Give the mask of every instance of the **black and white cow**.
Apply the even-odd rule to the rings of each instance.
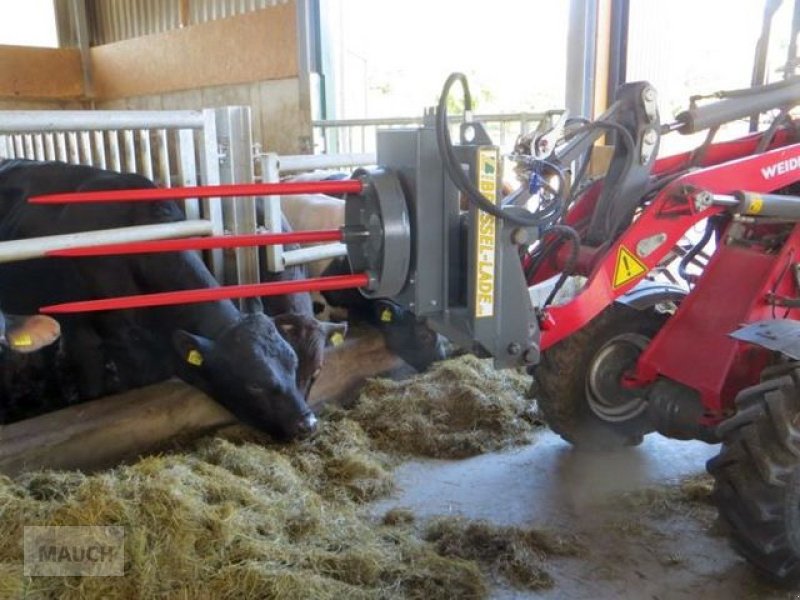
[[[112,361],[122,390],[157,382],[175,375],[209,394],[243,421],[284,439],[313,433],[317,421],[296,381],[298,358],[271,318],[260,312],[241,314],[230,300],[168,307],[83,314],[60,318],[65,351],[78,367],[82,400],[108,393],[106,364]],[[0,241],[183,220],[183,214],[175,202],[127,202],[111,204],[32,205],[25,202],[29,196],[62,192],[155,187],[146,177],[62,163],[9,160],[0,162]],[[0,265],[0,290],[14,290],[14,294],[2,295],[3,306],[12,312],[29,314],[48,304],[78,300],[218,286],[216,281],[195,252],[166,253],[72,259],[39,259]]]

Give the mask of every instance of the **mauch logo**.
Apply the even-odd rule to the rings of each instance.
[[[762,168],[761,171],[762,175],[765,180],[771,179],[778,175],[783,175],[791,171],[800,170],[800,157],[793,157]]]
[[[115,526],[66,526],[62,527],[48,526],[25,526],[24,531],[24,575],[30,576],[124,576],[124,528]]]

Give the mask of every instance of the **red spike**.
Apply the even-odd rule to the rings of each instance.
[[[359,274],[314,278],[292,281],[226,286],[210,288],[184,290],[65,303],[41,307],[40,312],[46,314],[67,314],[174,305],[263,296],[270,296],[313,291],[322,291],[366,287],[370,279],[364,272]]]
[[[129,201],[152,201],[194,198],[266,195],[309,194],[318,193],[341,194],[360,194],[363,190],[363,183],[359,180],[340,180],[336,181],[300,182],[263,183],[253,184],[234,184],[207,186],[164,188],[151,188],[124,190],[103,190],[99,191],[63,193],[29,197],[28,202],[34,204],[56,204],[99,203]]]

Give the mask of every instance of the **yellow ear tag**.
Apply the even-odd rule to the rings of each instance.
[[[193,349],[189,353],[186,360],[188,363],[194,366],[201,366],[203,363],[203,357],[198,351]]]
[[[386,308],[381,312],[380,319],[383,323],[388,323],[392,322],[393,318],[392,312],[390,309]]]
[[[331,335],[330,339],[331,343],[334,347],[341,345],[344,341],[344,337],[340,332],[336,332]]]
[[[13,337],[12,336],[10,340],[13,347],[27,347],[33,345],[32,337],[28,334],[21,334]]]

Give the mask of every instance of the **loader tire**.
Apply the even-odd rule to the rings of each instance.
[[[800,582],[800,368],[795,367],[789,373],[743,390],[736,398],[737,413],[717,427],[723,443],[720,454],[707,462],[707,469],[715,480],[714,497],[722,522],[728,530],[733,547],[767,579],[782,585],[795,585]]]
[[[610,306],[580,330],[543,352],[540,364],[533,369],[535,393],[546,421],[552,430],[579,449],[590,450],[615,450],[628,446],[635,446],[641,443],[645,434],[653,430],[648,420],[646,407],[626,398],[637,393],[624,390],[615,390],[612,380],[606,382],[606,394],[612,401],[604,404],[613,407],[615,393],[623,402],[634,402],[629,419],[623,414],[613,422],[600,416],[595,407],[599,406],[590,384],[590,372],[610,344],[623,344],[623,354],[617,361],[620,372],[632,368],[641,351],[669,317],[652,309],[639,310],[620,304]],[[629,342],[631,347],[624,351],[624,345]]]

